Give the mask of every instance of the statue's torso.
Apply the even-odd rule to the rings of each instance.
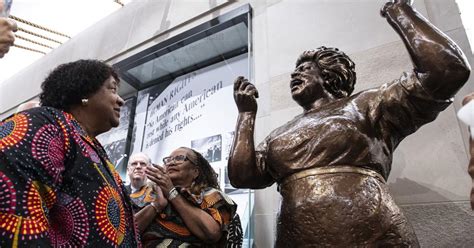
[[[308,176],[281,185],[282,204],[279,216],[276,247],[305,247],[312,243],[315,247],[329,246],[334,247],[364,246],[371,247],[409,246],[416,247],[418,243],[415,235],[407,220],[390,195],[387,186],[379,178],[357,173],[334,173]],[[272,133],[268,141],[266,162],[270,173],[281,182],[298,172],[317,167],[325,167],[350,166],[369,169],[384,175],[389,173],[393,149],[389,146],[391,140],[387,134],[376,128],[377,124],[367,113],[370,107],[349,99],[328,105],[322,110],[297,117]]]
[[[280,186],[280,192],[283,198],[278,221],[276,247],[299,247],[313,244],[317,247],[326,246],[346,247],[351,246],[371,247],[418,246],[415,234],[401,211],[390,196],[387,186],[379,178],[365,174],[346,172],[326,174],[311,174],[288,183],[288,179],[314,168],[333,168],[339,166],[369,169],[370,172],[376,172],[386,179],[389,175],[393,151],[402,139],[415,131],[421,126],[435,119],[438,113],[449,105],[450,101],[433,99],[424,89],[413,74],[405,74],[398,80],[375,89],[365,91],[353,96],[335,101],[316,110],[302,114],[272,132],[257,149],[258,166],[269,173]]]
[[[333,103],[323,106],[322,110],[306,113],[297,117],[276,130],[268,137],[266,162],[269,171],[275,179],[281,179],[303,169],[339,165],[347,165],[370,168],[381,173],[388,173],[392,156],[392,152],[380,131],[374,128],[375,123],[366,113],[368,109],[367,104],[358,104],[357,99],[343,99]]]

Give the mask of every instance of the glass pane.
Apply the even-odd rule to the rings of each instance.
[[[164,54],[128,70],[127,72],[137,79],[140,84],[144,84],[169,75],[169,74],[178,73],[182,70],[192,67],[198,64],[223,55],[227,53],[241,49],[246,49],[248,40],[248,29],[245,23],[242,22],[237,24],[186,45],[180,47],[174,50]]]
[[[189,147],[199,152],[208,160],[215,171],[219,176],[220,187],[226,193],[238,204],[238,213],[241,219],[246,238],[251,238],[249,226],[252,207],[248,189],[236,189],[231,186],[227,174],[227,160],[233,141],[235,124],[238,114],[233,98],[233,82],[238,75],[248,77],[248,54],[243,54],[181,76],[166,84],[159,84],[139,92],[135,118],[134,136],[136,137],[131,154],[141,151],[149,155],[153,162],[160,165],[163,158],[167,156],[175,149],[182,146]]]

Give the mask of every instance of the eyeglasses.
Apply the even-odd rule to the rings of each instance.
[[[189,160],[185,155],[176,155],[178,156],[171,157],[171,156],[163,158],[163,160],[164,164],[168,164],[174,161],[176,163],[182,163]]]
[[[144,167],[148,166],[147,165],[147,163],[143,162],[136,161],[129,164],[131,165],[128,166],[133,167],[138,167],[136,166],[140,165]]]

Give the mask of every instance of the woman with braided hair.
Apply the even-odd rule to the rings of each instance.
[[[228,229],[232,219],[236,214],[237,205],[226,195],[220,190],[216,174],[207,160],[198,152],[190,148],[182,147],[175,150],[163,160],[165,166],[147,167],[146,174],[151,181],[156,184],[158,199],[148,207],[143,209],[135,215],[138,226],[142,233],[142,239],[144,247],[177,247],[181,245],[190,245],[200,247],[224,247],[229,245]]]

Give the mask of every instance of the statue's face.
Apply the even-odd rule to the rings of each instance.
[[[290,86],[292,97],[298,104],[302,106],[313,103],[316,100],[320,98],[325,96],[325,91],[323,87],[324,80],[322,79],[321,71],[315,62],[307,61],[297,66],[294,71],[291,75],[291,79]]]

